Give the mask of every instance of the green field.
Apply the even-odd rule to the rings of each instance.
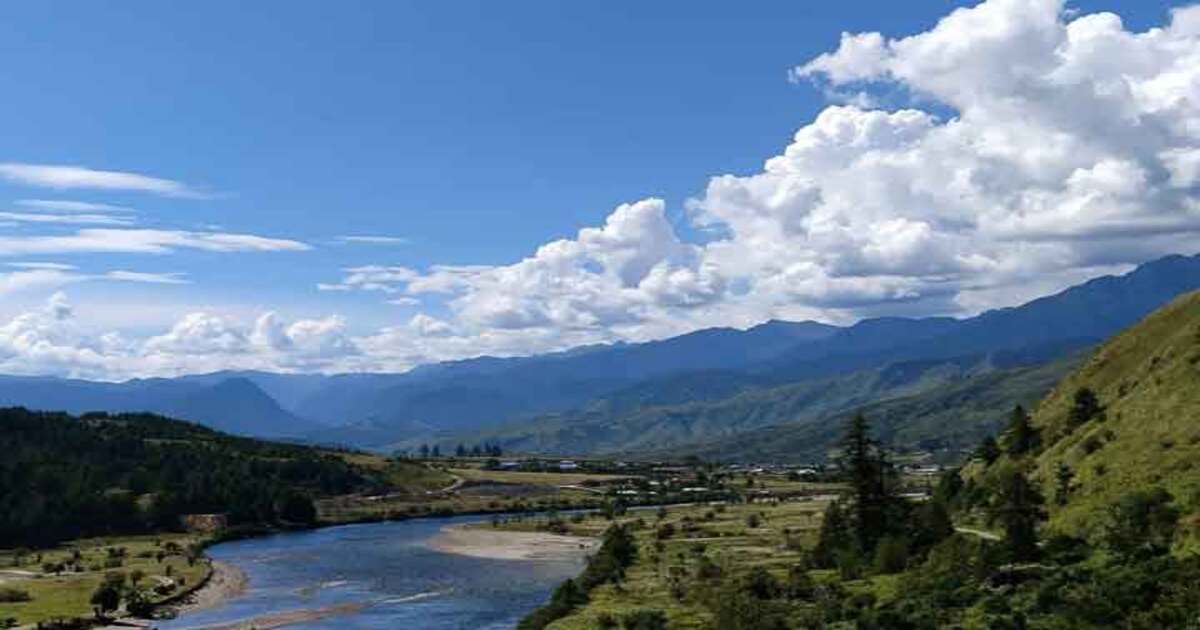
[[[108,573],[121,572],[129,576],[139,571],[143,575],[137,585],[148,590],[159,584],[175,583],[168,593],[153,596],[154,602],[170,598],[199,584],[205,579],[210,569],[207,560],[202,557],[189,563],[187,549],[201,540],[197,537],[179,534],[79,540],[53,549],[27,552],[19,554],[11,550],[0,552],[0,589],[7,588],[26,592],[31,601],[18,603],[0,603],[0,624],[6,619],[15,619],[18,624],[30,624],[54,618],[69,618],[89,616],[93,613],[89,599]],[[64,571],[46,571],[47,565],[68,564]]]

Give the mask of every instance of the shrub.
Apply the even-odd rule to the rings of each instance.
[[[642,609],[626,614],[622,619],[622,628],[625,630],[666,630],[667,626],[667,619],[665,613],[659,610]]]
[[[874,561],[876,573],[885,574],[898,573],[906,568],[908,561],[908,542],[902,536],[886,536],[877,544]]]
[[[0,603],[18,603],[31,601],[32,599],[29,593],[23,590],[11,587],[0,587]]]

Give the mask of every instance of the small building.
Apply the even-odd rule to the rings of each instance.
[[[205,533],[214,533],[222,531],[228,527],[228,518],[227,514],[221,513],[215,513],[211,514],[189,514],[181,516],[181,523],[188,532]]]
[[[563,460],[558,463],[558,468],[563,471],[572,470],[576,470],[579,468],[579,464],[577,462],[570,460]]]

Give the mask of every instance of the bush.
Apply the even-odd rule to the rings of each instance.
[[[908,542],[902,536],[886,536],[877,544],[874,561],[875,571],[881,574],[891,574],[901,572],[906,568],[908,561]]]
[[[1109,508],[1107,520],[1104,525],[1103,538],[1104,544],[1115,553],[1127,557],[1147,555],[1161,555],[1171,548],[1180,511],[1172,505],[1173,497],[1163,488],[1150,489],[1130,492]]]
[[[11,587],[0,587],[0,603],[18,603],[31,601],[32,599],[29,593],[23,590]]]
[[[642,609],[626,614],[622,619],[622,628],[625,630],[666,630],[667,626],[667,619],[665,613],[660,610],[656,610]]]

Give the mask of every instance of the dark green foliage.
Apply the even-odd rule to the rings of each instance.
[[[716,603],[716,629],[721,630],[771,630],[788,628],[786,603],[778,600],[786,593],[784,587],[767,571],[761,567],[756,567],[747,574],[726,583],[718,594]]]
[[[1103,420],[1104,414],[1104,409],[1095,393],[1089,388],[1085,387],[1075,391],[1073,403],[1069,413],[1068,420],[1071,428],[1075,428],[1094,419]]]
[[[916,526],[913,534],[915,546],[919,548],[929,548],[955,533],[953,522],[945,500],[936,492],[931,499],[915,510]]]
[[[312,500],[303,493],[295,490],[290,489],[285,491],[282,498],[277,504],[276,509],[279,520],[285,523],[311,525],[317,521],[317,512]]]
[[[809,574],[807,567],[801,564],[797,564],[792,566],[789,571],[787,583],[785,587],[785,594],[789,599],[798,600],[806,600],[812,598],[816,590],[816,584]]]
[[[1068,503],[1072,488],[1072,482],[1074,474],[1070,467],[1063,462],[1059,462],[1056,467],[1054,501],[1057,506],[1064,506]]]
[[[842,508],[840,500],[829,504],[825,511],[818,537],[818,541],[812,553],[812,560],[815,566],[823,568],[831,568],[835,566],[838,550],[850,547],[853,543],[850,533],[850,525],[847,517]]]
[[[28,592],[15,587],[0,587],[0,603],[18,603],[32,601]]]
[[[120,606],[124,589],[125,575],[121,573],[108,573],[89,599],[92,604],[97,618],[102,618],[114,611]]]
[[[306,447],[232,437],[197,425],[144,414],[90,414],[78,419],[62,414],[0,409],[0,537],[6,545],[44,546],[79,537],[135,533],[180,528],[180,515],[194,513],[228,513],[231,524],[271,524],[283,520],[299,523],[312,523],[311,500],[306,507],[288,493],[318,496],[349,493],[380,486],[341,459]]]
[[[1004,543],[1011,559],[1016,562],[1022,562],[1036,560],[1038,556],[1037,537],[1037,525],[1045,519],[1044,500],[1038,490],[1020,471],[1012,470],[1006,472],[1001,481],[1000,490],[991,514],[993,521],[1000,523],[1005,532]]]
[[[1103,540],[1106,547],[1124,558],[1165,554],[1171,547],[1180,513],[1172,504],[1173,498],[1167,491],[1161,488],[1130,492],[1109,508],[1103,532]]]
[[[888,529],[888,508],[892,498],[890,491],[890,478],[893,472],[884,452],[870,435],[870,429],[866,418],[860,414],[851,419],[841,445],[841,451],[837,464],[850,487],[853,531],[859,550],[864,553],[872,552],[876,544]]]
[[[621,626],[623,630],[664,630],[668,629],[666,614],[660,610],[643,609],[632,612],[623,616]]]
[[[983,461],[986,465],[990,465],[998,459],[1002,452],[995,438],[991,436],[987,436],[981,442],[979,446],[974,453],[974,457]]]
[[[567,615],[587,601],[587,594],[595,587],[608,582],[618,582],[624,579],[625,570],[635,559],[638,551],[633,535],[625,525],[613,525],[606,530],[602,544],[595,554],[590,558],[584,572],[575,580],[568,580],[558,587],[549,603],[540,607],[522,619],[518,626],[519,630],[538,630]]]
[[[881,574],[891,574],[903,571],[907,566],[909,554],[909,542],[904,536],[890,535],[881,539],[876,546],[875,550],[874,565],[875,572]]]
[[[1010,417],[1010,422],[1005,432],[1006,444],[1006,451],[1010,456],[1018,457],[1036,450],[1040,444],[1040,438],[1039,431],[1032,426],[1029,415],[1022,406],[1018,405],[1013,410]]]

